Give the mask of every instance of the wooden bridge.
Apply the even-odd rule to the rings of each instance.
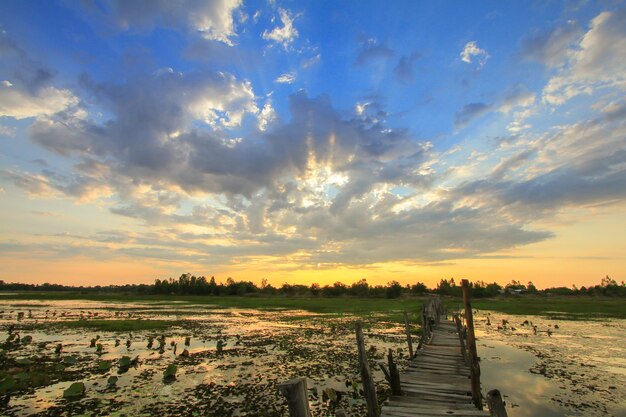
[[[480,386],[480,369],[475,340],[473,321],[473,314],[469,297],[469,284],[467,280],[462,280],[465,326],[460,314],[453,314],[450,319],[443,303],[439,297],[432,297],[422,307],[422,332],[417,349],[414,352],[408,316],[405,312],[405,327],[410,358],[408,368],[400,375],[394,361],[392,349],[388,351],[387,364],[379,363],[392,390],[392,395],[379,410],[375,386],[371,374],[361,325],[357,322],[356,331],[361,376],[367,407],[367,417],[405,417],[442,416],[475,417],[479,416],[508,417],[499,390],[491,390],[485,398],[490,411],[483,410],[483,399]],[[289,401],[290,417],[310,417],[306,392],[306,380],[301,378],[281,384],[279,388]],[[338,417],[347,416],[341,409],[336,415]]]
[[[471,355],[467,349],[463,332],[458,316],[454,316],[454,320],[442,318],[445,314],[442,302],[437,297],[429,302],[423,312],[424,327],[420,347],[409,362],[408,369],[397,378],[395,384],[399,381],[399,386],[391,386],[397,395],[392,395],[382,409],[380,417],[434,416],[490,416],[489,411],[483,411],[478,378],[472,372]]]

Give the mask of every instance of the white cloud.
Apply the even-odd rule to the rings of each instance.
[[[614,12],[602,12],[592,20],[589,29],[576,46],[568,51],[568,60],[561,70],[550,79],[543,91],[543,101],[552,105],[559,105],[580,94],[591,94],[598,89],[605,88],[617,88],[621,90],[626,89],[626,9]]]
[[[296,81],[296,73],[294,72],[288,72],[290,73],[285,73],[280,75],[280,76],[274,81],[278,83],[291,84]]]
[[[54,114],[78,103],[78,98],[72,94],[72,92],[66,89],[60,89],[51,86],[40,89],[37,93],[33,94],[21,90],[8,81],[4,81],[0,86],[0,116],[5,116],[20,119]]]
[[[321,58],[321,54],[318,53],[312,57],[303,61],[300,68],[305,69],[311,67],[320,62]]]
[[[280,44],[285,50],[288,50],[290,46],[299,34],[297,29],[293,25],[294,18],[292,16],[286,9],[279,9],[279,13],[280,19],[283,25],[282,27],[278,26],[271,31],[265,30],[261,35],[263,39]]]
[[[258,118],[258,127],[260,131],[265,131],[270,124],[274,122],[277,118],[275,109],[272,107],[271,100],[268,100],[265,104],[263,108],[259,113]]]
[[[238,81],[232,74],[220,73],[219,76],[220,80],[205,80],[204,86],[199,86],[200,90],[188,93],[192,96],[186,104],[191,116],[201,120],[215,128],[220,127],[232,128],[240,126],[243,118],[245,114],[256,114],[258,111],[252,86],[249,81]]]
[[[464,47],[460,54],[461,60],[469,64],[475,61],[482,67],[490,57],[486,50],[482,49],[478,47],[477,41],[469,41]]]

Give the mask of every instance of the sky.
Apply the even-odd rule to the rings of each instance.
[[[424,282],[432,286],[443,278],[532,283],[538,287],[596,285],[605,274],[620,281],[626,274],[626,8],[624,1],[436,2],[181,0],[0,1],[0,279],[10,282],[98,285],[149,282],[186,273],[276,284],[352,282],[364,278],[372,284]]]

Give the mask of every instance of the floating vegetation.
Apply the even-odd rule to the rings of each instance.
[[[169,364],[171,365],[168,365],[163,374],[163,377],[164,381],[170,382],[176,379],[177,366],[173,364]]]
[[[74,399],[80,397],[81,397],[85,394],[86,388],[84,383],[82,382],[75,382],[70,385],[63,393],[63,397],[67,399]]]
[[[98,371],[108,371],[111,367],[111,362],[107,361],[100,361],[98,364]]]
[[[302,313],[252,310],[217,310],[198,306],[185,310],[167,304],[132,306],[132,317],[127,320],[128,312],[107,304],[97,307],[95,303],[59,303],[46,309],[32,308],[32,320],[26,314],[20,322],[16,321],[16,311],[0,319],[12,343],[0,343],[0,404],[3,416],[56,415],[202,415],[217,417],[244,415],[280,417],[287,414],[286,402],[276,388],[277,384],[292,377],[294,372],[309,376],[310,404],[315,415],[333,415],[335,407],[345,408],[353,416],[365,410],[362,394],[345,385],[345,380],[355,381],[358,375],[351,316],[319,316],[308,312],[303,320],[285,320]],[[372,336],[370,342],[378,346],[377,353],[405,344],[403,332],[400,328],[394,337],[383,334]],[[372,319],[371,332],[392,326]],[[26,330],[36,343],[19,341]],[[385,397],[385,385],[380,375],[381,402]],[[163,328],[151,328],[153,323],[168,323]],[[149,327],[137,323],[152,322]]]
[[[119,379],[117,376],[110,376],[107,380],[107,386],[110,387],[115,387]]]

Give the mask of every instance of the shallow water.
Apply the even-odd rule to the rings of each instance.
[[[7,346],[3,369],[13,366],[15,358],[32,358],[36,363],[28,371],[45,368],[50,380],[38,387],[22,390],[10,398],[3,415],[14,416],[39,415],[195,415],[236,416],[255,415],[286,416],[286,401],[277,393],[277,383],[299,376],[307,376],[312,410],[317,415],[326,415],[340,405],[355,416],[364,412],[364,398],[351,383],[359,378],[353,327],[355,316],[340,317],[300,311],[237,309],[217,309],[213,306],[185,304],[162,304],[47,301],[42,302],[11,302],[0,304],[0,325],[6,334],[7,325],[15,325],[21,336],[32,336],[32,343]],[[382,374],[374,365],[390,347],[406,359],[404,327],[372,317],[366,325],[366,342],[376,350],[371,352],[372,368],[383,398],[387,389]],[[164,331],[108,332],[63,327],[63,322],[80,320],[95,319],[154,319],[171,321],[172,325]],[[85,396],[77,400],[63,400],[63,392],[75,380],[86,384]],[[139,364],[121,373],[116,365],[121,356],[139,357]],[[178,368],[176,381],[163,381],[163,370],[173,362]],[[49,372],[69,357],[77,358],[77,363],[57,372]],[[97,353],[90,345],[90,340],[98,336],[104,352]],[[98,363],[111,361],[111,370],[98,371]],[[115,387],[107,387],[107,380],[112,374],[119,378]],[[165,336],[165,349],[159,353],[157,337]],[[217,353],[218,339],[227,342],[223,352]],[[54,349],[57,343],[63,343],[62,353],[56,356]],[[147,348],[150,335],[155,338],[153,348]],[[187,358],[180,355],[185,347],[190,354]],[[190,346],[185,346],[185,336],[191,336]],[[19,312],[24,313],[24,318],[17,322]],[[400,359],[400,366],[407,362]]]
[[[0,341],[7,349],[0,353],[0,370],[16,373],[15,358],[32,358],[36,363],[27,372],[46,367],[47,380],[35,387],[21,390],[0,407],[0,415],[17,416],[134,415],[287,416],[285,400],[277,393],[276,384],[297,376],[307,376],[311,394],[309,398],[314,415],[327,417],[338,405],[354,416],[365,415],[364,402],[360,389],[353,325],[356,317],[317,314],[305,311],[281,310],[228,309],[181,303],[109,303],[82,301],[9,301],[0,304]],[[475,319],[481,365],[483,394],[496,387],[503,393],[510,417],[626,416],[626,348],[622,336],[626,330],[626,320],[584,321],[567,321],[536,317],[513,316],[478,310]],[[406,344],[403,326],[373,316],[365,319],[367,344],[375,378],[381,401],[389,393],[383,375],[375,365],[390,347],[400,355],[400,371],[406,366]],[[63,327],[62,322],[84,319],[154,319],[171,321],[166,331],[108,332]],[[33,336],[32,344],[4,345],[7,326],[15,325],[21,336]],[[63,400],[63,392],[75,380],[86,384],[86,396],[76,400]],[[121,356],[139,357],[139,364],[121,373],[116,364]],[[176,381],[163,381],[163,370],[172,363],[178,366]],[[90,347],[90,340],[97,336],[104,349],[100,354]],[[76,357],[77,363],[55,370],[68,357]],[[111,370],[98,371],[98,363],[111,361]],[[107,380],[112,374],[119,378],[115,387],[107,387]],[[159,352],[156,338],[165,335],[164,351]],[[218,339],[227,342],[222,354],[217,353]],[[57,343],[63,343],[62,353],[56,356],[54,349]],[[148,348],[149,336],[155,337],[154,347]],[[189,347],[184,345],[186,336],[191,336]],[[189,357],[179,355],[186,347]],[[25,317],[17,322],[19,312]]]
[[[478,339],[477,346],[481,362],[481,379],[484,392],[497,387],[505,396],[509,417],[539,416],[544,417],[587,416],[626,416],[626,320],[610,319],[594,321],[578,321],[558,320],[537,316],[515,316],[494,312],[478,311],[475,317],[475,326]]]

